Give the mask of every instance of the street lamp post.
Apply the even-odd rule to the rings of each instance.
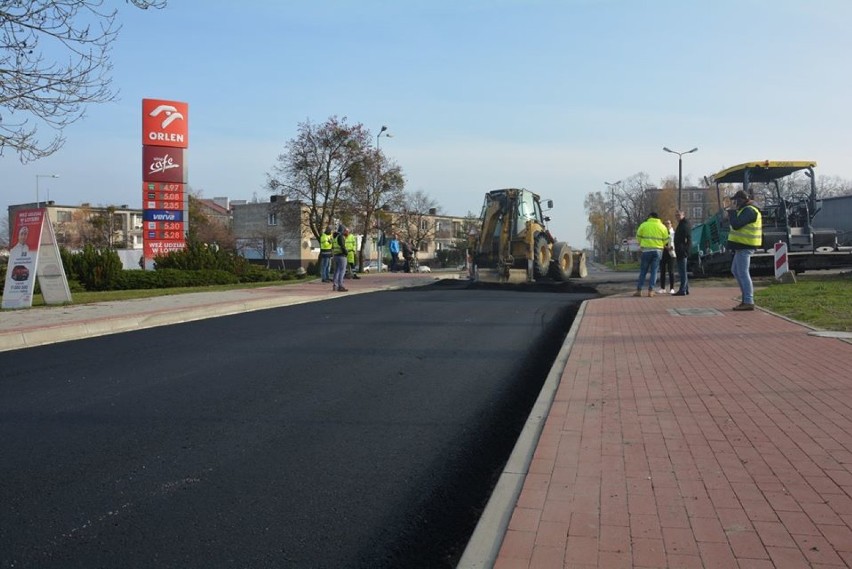
[[[677,204],[678,210],[682,209],[681,201],[682,202],[681,195],[682,197],[682,155],[696,152],[698,149],[697,147],[685,152],[679,152],[671,150],[667,147],[663,147],[663,151],[679,155],[678,156],[679,167],[678,190],[678,200]]]
[[[381,187],[381,165],[380,138],[383,136],[388,137],[392,137],[391,133],[387,133],[388,127],[383,124],[380,130],[376,137],[377,138],[376,151],[376,192],[378,193]],[[375,213],[376,217],[377,233],[376,245],[377,251],[377,263],[376,272],[379,273],[382,271],[382,254],[381,256],[382,249],[379,243],[381,230],[379,226],[379,212],[378,209]]]
[[[618,181],[613,183],[607,182],[604,183],[610,188],[611,194],[611,225],[612,241],[613,263],[614,267],[617,267],[616,241],[617,237],[616,234],[615,211],[615,202],[614,197],[615,187],[621,184],[623,181]]]
[[[46,178],[59,178],[59,176],[55,174],[36,174],[36,208],[40,208],[39,187],[39,178],[45,177]]]

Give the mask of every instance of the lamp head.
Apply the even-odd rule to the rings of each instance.
[[[673,151],[667,147],[663,147],[663,151],[665,151],[670,153],[674,153],[674,151]]]
[[[687,153],[692,153],[698,151],[698,147],[696,147],[692,149]]]
[[[380,130],[380,134],[386,131],[388,127],[384,125],[383,124]]]

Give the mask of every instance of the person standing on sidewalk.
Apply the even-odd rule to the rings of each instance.
[[[667,220],[665,223],[669,236],[668,240],[662,251],[660,274],[660,293],[666,293],[675,294],[674,285],[674,260],[675,256],[674,245],[674,231],[671,220]],[[666,288],[666,276],[668,273],[670,287]]]
[[[646,276],[650,270],[650,277],[648,281],[648,296],[651,297],[655,295],[653,288],[656,281],[657,273],[663,248],[668,243],[669,237],[668,231],[656,212],[651,212],[647,220],[639,226],[636,237],[642,252],[640,260],[640,273],[636,291],[633,296],[640,297]]]
[[[682,296],[689,294],[687,267],[688,258],[692,245],[692,230],[691,225],[685,215],[684,211],[680,210],[675,214],[678,220],[678,224],[674,236],[674,247],[679,278],[679,288],[675,295]]]
[[[406,274],[411,272],[411,262],[413,255],[413,251],[412,247],[408,241],[402,241],[400,246],[404,260],[403,266],[403,270]]]
[[[320,272],[322,283],[331,282],[330,268],[332,260],[332,254],[333,236],[331,226],[326,226],[325,231],[320,236]]]
[[[334,239],[332,249],[334,264],[333,291],[345,292],[348,291],[343,285],[347,262],[347,256],[345,238],[345,227],[341,224],[334,235]]]
[[[395,272],[397,269],[399,261],[400,245],[398,234],[394,233],[389,243],[389,251],[391,255],[391,259],[390,272]]]
[[[759,210],[744,190],[738,190],[732,198],[733,207],[728,209],[728,215],[731,229],[728,235],[727,247],[733,251],[731,271],[738,283],[741,291],[741,303],[732,309],[736,311],[751,311],[755,309],[753,296],[754,292],[753,284],[750,274],[750,260],[754,250],[761,246],[762,240],[762,217]]]
[[[347,271],[346,278],[360,279],[360,278],[355,271],[355,260],[357,245],[357,238],[348,228],[344,231],[347,256]]]

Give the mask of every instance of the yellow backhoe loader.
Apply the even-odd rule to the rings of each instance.
[[[480,219],[479,233],[472,237],[471,249],[470,278],[475,281],[506,283],[532,282],[545,279],[566,281],[570,278],[585,278],[587,274],[585,256],[582,251],[573,252],[567,243],[555,241],[545,224],[550,219],[544,216],[540,197],[531,191],[511,188],[487,192]],[[548,200],[547,209],[552,208],[552,201]]]

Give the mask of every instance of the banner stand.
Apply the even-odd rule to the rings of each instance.
[[[37,278],[46,304],[60,304],[69,303],[72,299],[54,231],[44,208],[16,211],[12,235],[16,237],[14,245],[10,248],[10,252],[2,302],[2,308],[28,308],[32,306],[35,284]]]

